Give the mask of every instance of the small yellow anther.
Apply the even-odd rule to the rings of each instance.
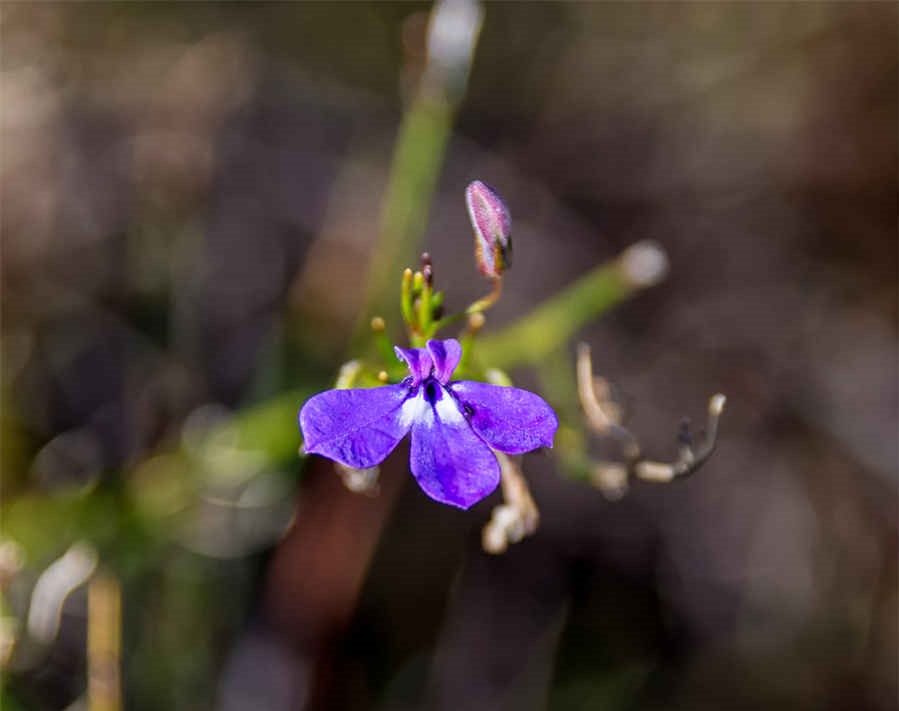
[[[385,329],[385,322],[383,318],[378,316],[374,316],[371,320],[370,326],[372,331],[376,333],[382,333]]]
[[[378,373],[377,378],[380,382],[385,383],[389,382],[388,381],[388,373],[383,370]]]

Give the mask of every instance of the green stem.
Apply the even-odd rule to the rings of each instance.
[[[353,340],[353,349],[356,353],[369,338],[368,323],[373,313],[390,313],[395,307],[395,281],[414,260],[424,233],[430,206],[450,133],[455,104],[439,96],[422,92],[416,98],[404,117],[399,130],[381,215],[379,238],[374,250],[367,290],[367,310],[357,327]]]
[[[432,318],[432,307],[431,303],[432,289],[431,285],[425,281],[420,292],[418,308],[418,329],[420,334],[425,338],[429,337]]]
[[[481,313],[495,304],[502,294],[502,278],[498,277],[493,280],[491,292],[477,301],[473,303],[466,309],[465,314],[468,315],[476,313]]]
[[[459,313],[450,314],[433,323],[433,331],[435,334],[444,328],[458,322],[467,316],[467,311],[457,312]]]
[[[539,365],[550,355],[569,341],[579,329],[609,308],[623,300],[640,287],[627,276],[617,261],[600,265],[511,325],[499,332],[481,339],[478,346],[478,357],[483,363],[505,369],[524,364]]]
[[[412,286],[413,276],[412,270],[407,267],[402,274],[400,299],[402,316],[407,327],[411,327],[415,320],[413,304]]]
[[[451,325],[470,315],[485,311],[496,303],[502,294],[502,279],[498,278],[493,281],[491,292],[468,306],[464,311],[448,315],[437,321],[433,325],[432,333],[436,333],[447,326]]]

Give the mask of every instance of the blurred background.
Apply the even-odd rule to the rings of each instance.
[[[825,709],[897,708],[897,114],[899,5],[887,2],[455,4],[440,37],[427,42],[430,5],[418,3],[4,3],[0,9],[2,136],[2,460],[0,653],[3,709]],[[653,239],[669,254],[669,278],[611,310],[579,333],[626,409],[628,425],[654,457],[671,458],[681,417],[701,419],[712,392],[728,395],[717,453],[695,477],[667,485],[636,483],[619,502],[570,477],[544,452],[523,460],[542,518],[537,534],[497,557],[481,552],[480,535],[497,495],[465,513],[435,504],[410,484],[402,452],[387,461],[377,498],[347,492],[329,462],[298,457],[297,409],[308,395],[331,386],[366,307],[366,279],[392,237],[388,195],[413,241],[395,241],[403,267],[428,248],[449,306],[460,308],[486,291],[475,270],[462,190],[475,177],[496,186],[514,214],[515,262],[485,331],[499,329],[637,240]],[[534,368],[513,370],[516,382],[531,388],[573,363],[574,343]],[[424,130],[403,159],[392,156],[416,108],[425,106]],[[395,329],[395,303],[380,312]]]

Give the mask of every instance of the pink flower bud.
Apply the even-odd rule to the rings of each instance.
[[[474,181],[466,188],[466,203],[475,235],[475,254],[478,267],[483,274],[491,278],[498,278],[511,263],[512,252],[511,233],[511,216],[503,200],[491,187],[480,181]]]

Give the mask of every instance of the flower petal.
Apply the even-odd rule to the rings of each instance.
[[[474,431],[495,449],[510,454],[520,454],[543,446],[552,447],[554,435],[558,426],[558,420],[552,408],[539,396],[521,389],[471,381],[458,381],[450,385],[449,389],[467,411],[469,423]]]
[[[314,396],[305,403],[298,415],[306,452],[319,454],[354,468],[369,468],[382,462],[409,430],[411,419],[405,416],[403,405],[409,395],[408,387],[404,383],[368,389],[350,389],[330,390]]]
[[[426,378],[430,375],[431,369],[433,364],[430,356],[427,350],[423,348],[404,349],[394,345],[394,350],[399,360],[406,362],[413,380],[412,385],[414,387],[418,385]]]
[[[426,345],[429,354],[433,363],[435,376],[441,384],[446,385],[461,360],[462,352],[462,348],[459,342],[455,339],[447,339],[445,340],[429,340]]]
[[[412,426],[412,435],[410,461],[412,472],[424,492],[434,500],[466,509],[490,494],[500,482],[500,468],[495,456],[487,445],[474,433],[453,398],[441,387],[432,404],[421,398],[422,407]]]
[[[511,265],[511,217],[508,209],[503,200],[495,190],[481,181],[474,181],[466,188],[466,202],[470,218],[475,234],[475,254],[478,267],[482,273],[491,278],[499,278],[505,269]]]

